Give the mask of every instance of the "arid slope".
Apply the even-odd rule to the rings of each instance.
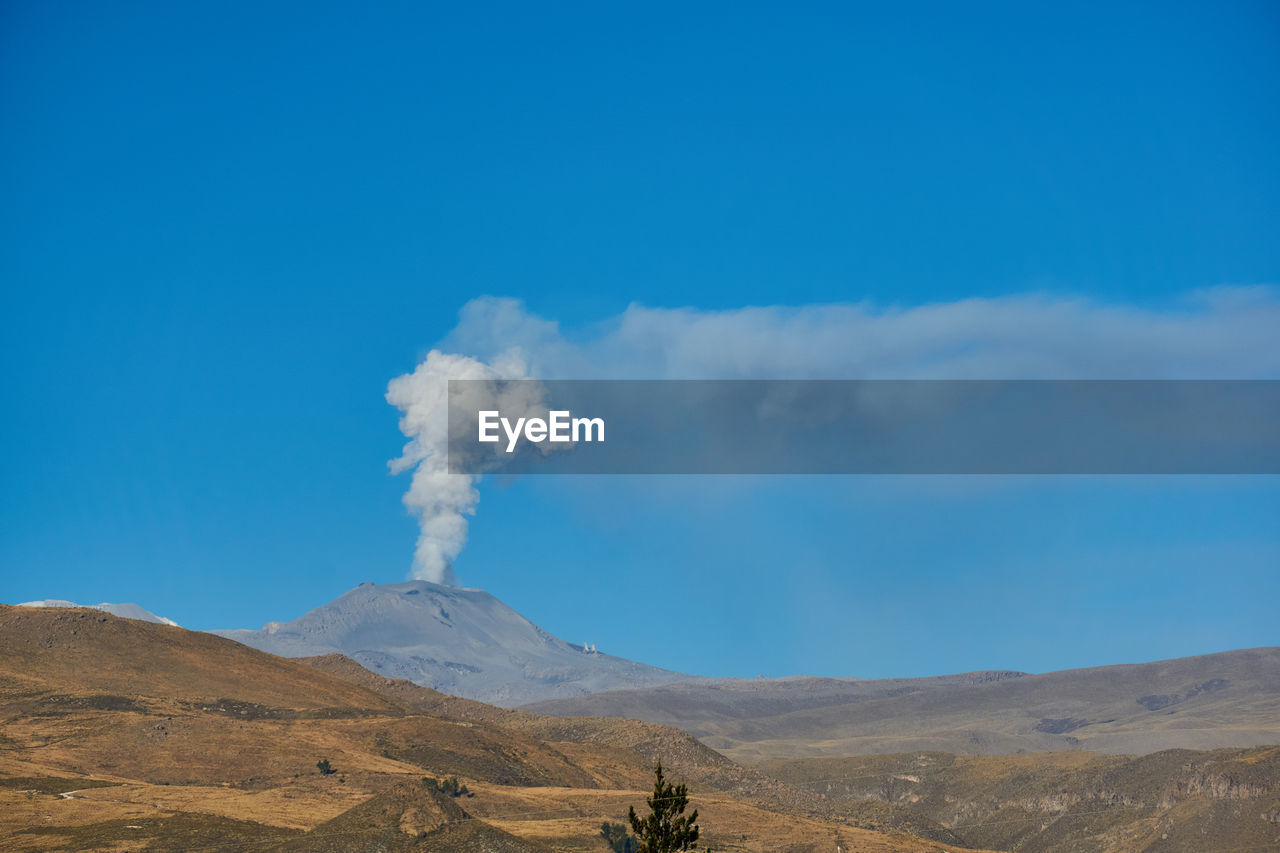
[[[604,851],[598,832],[602,820],[620,820],[630,804],[641,804],[656,756],[690,785],[709,843],[722,850],[827,850],[838,836],[846,849],[905,851],[950,849],[906,834],[875,832],[830,814],[822,798],[734,764],[681,731],[634,721],[556,719],[498,709],[375,675],[336,655],[309,662],[281,659],[220,637],[78,609],[0,608],[0,848],[18,850],[372,849]],[[456,775],[471,793],[445,804],[423,780]],[[326,759],[335,772],[322,775],[316,765]]]
[[[930,752],[838,758],[811,758],[769,763],[764,769],[783,780],[854,808],[874,803],[929,820],[951,829],[963,843],[1025,853],[1066,853],[1070,851],[1156,851],[1186,853],[1280,849],[1280,746],[1208,751],[1171,750],[1138,757],[1091,754],[1082,751],[995,756],[961,756]]]

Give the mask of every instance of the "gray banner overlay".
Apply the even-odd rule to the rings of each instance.
[[[1149,381],[789,380],[450,380],[448,400],[448,471],[463,474],[1280,474],[1280,381],[1156,380]],[[518,430],[521,418],[539,418],[548,429]],[[482,411],[490,439],[481,442]],[[551,441],[551,432],[567,441]]]

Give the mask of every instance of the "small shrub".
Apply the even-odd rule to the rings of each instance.
[[[456,798],[462,796],[472,796],[465,784],[460,784],[456,777],[451,777],[439,779],[435,779],[428,777],[424,777],[422,781],[425,787],[431,790]]]
[[[607,822],[601,824],[601,836],[606,842],[613,853],[637,853],[639,844],[638,839],[628,833],[624,824]]]

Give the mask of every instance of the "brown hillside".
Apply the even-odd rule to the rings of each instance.
[[[550,853],[549,848],[517,838],[469,815],[453,798],[427,789],[420,781],[398,782],[390,788],[302,835],[270,848],[271,853],[340,853],[355,849],[375,849],[389,853],[420,850],[441,852],[482,850],[497,853]]]
[[[254,650],[218,636],[150,622],[122,619],[91,609],[15,607],[0,605],[0,669],[7,689],[39,690],[46,687],[72,687],[77,692],[110,695],[124,684],[130,688],[125,701],[180,698],[191,701],[215,701],[222,697],[234,697],[238,702],[293,709],[343,709],[349,712],[401,713],[394,704],[349,682]]]
[[[1146,850],[1185,853],[1208,851],[1280,849],[1280,747],[1207,751],[1173,750],[1137,757],[1074,752],[996,756],[961,756],[932,752],[840,758],[814,758],[772,762],[765,766],[773,775],[837,802],[854,804],[876,803],[932,820],[952,830],[963,843],[1031,853]]]
[[[905,835],[873,833],[824,814],[820,798],[735,765],[679,730],[628,721],[547,719],[456,700],[330,660],[329,669],[269,655],[218,637],[84,610],[0,607],[0,849],[121,850],[269,849],[381,849],[408,844],[423,849],[604,851],[598,832],[602,820],[621,820],[629,805],[642,803],[652,759],[660,754],[689,787],[704,816],[705,838],[718,849],[826,849],[836,836],[871,850],[938,850],[940,846]],[[457,776],[474,794],[455,803],[468,817],[464,820],[422,785],[422,779]],[[347,825],[374,838],[335,835]],[[336,772],[323,776],[315,764],[326,758]]]

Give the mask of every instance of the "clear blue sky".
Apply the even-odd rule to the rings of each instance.
[[[133,601],[191,627],[249,627],[293,617],[362,581],[400,581],[408,569],[417,529],[399,501],[408,482],[385,469],[403,443],[383,390],[454,326],[460,306],[483,294],[513,296],[572,330],[638,303],[708,308],[863,301],[909,305],[1043,290],[1134,306],[1166,306],[1196,287],[1280,282],[1280,8],[1273,3],[756,5],[558,4],[227,4],[6,2],[0,12],[0,442],[0,600]],[[1280,597],[1280,489],[1274,481],[1075,481],[957,486],[786,478],[751,482],[489,482],[457,572],[563,637],[657,664],[710,674],[924,674],[985,667],[1048,669],[1279,643],[1272,606]],[[672,585],[707,607],[652,614]]]

